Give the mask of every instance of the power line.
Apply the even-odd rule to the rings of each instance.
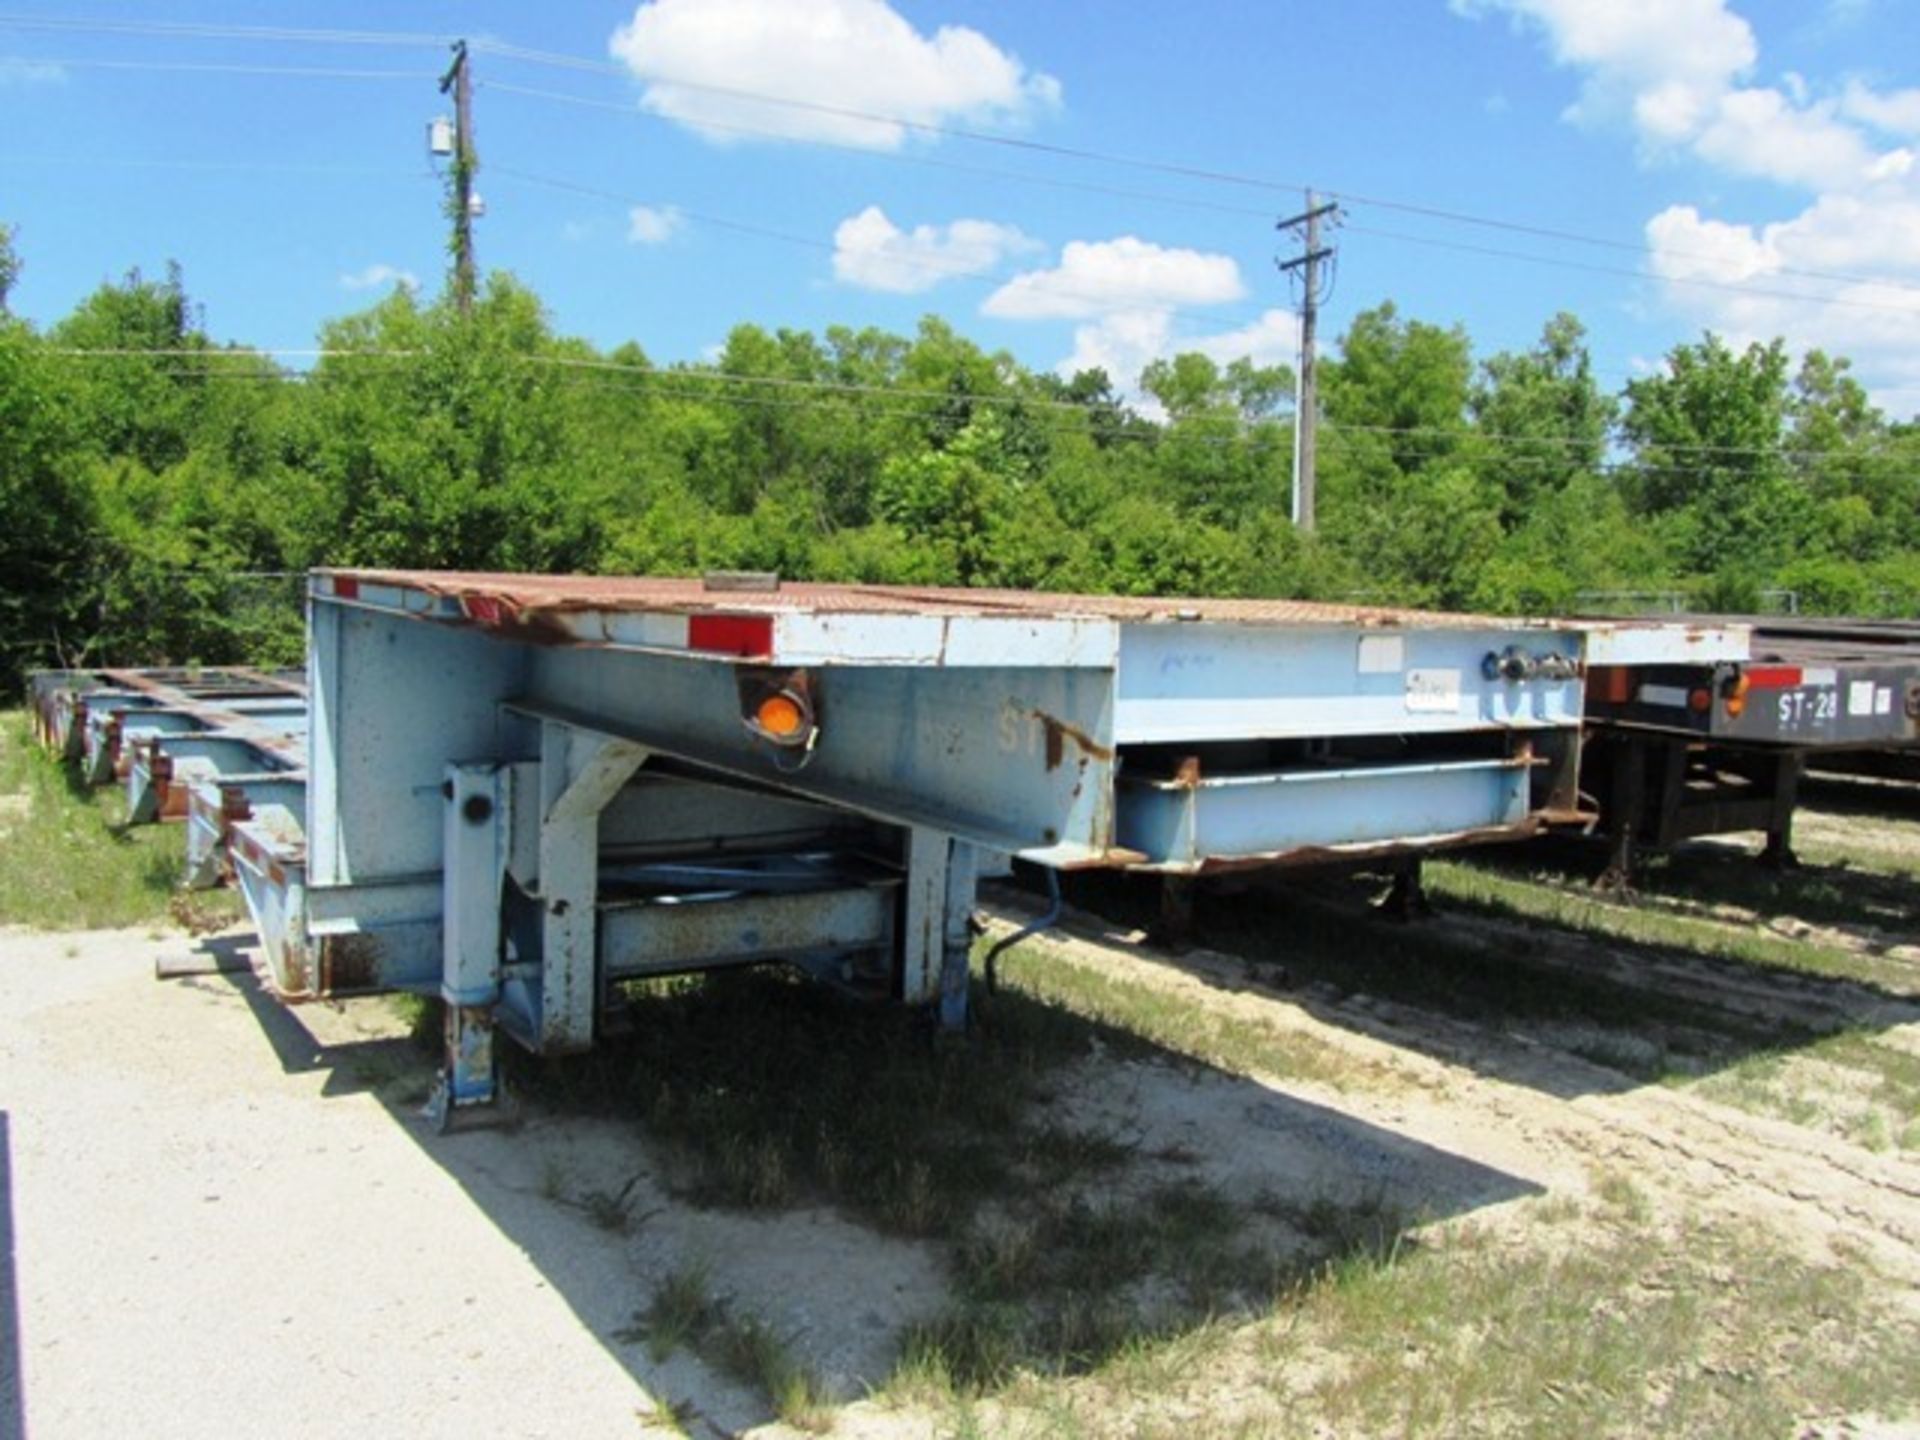
[[[1467,213],[1429,205],[1372,197],[1349,191],[1331,192],[1349,203],[1479,227],[1660,258],[1719,263],[1723,257],[1595,236],[1553,227]],[[1781,266],[1769,273],[1792,277],[1920,292],[1920,283],[1841,272]]]
[[[238,40],[318,44],[446,47],[455,37],[423,32],[402,32],[180,22],[142,21],[0,13],[0,28],[175,38]]]
[[[414,179],[432,178],[432,172],[424,168],[410,170],[389,166],[345,165],[271,161],[203,160],[151,157],[105,156],[0,155],[0,165],[43,165],[70,168],[124,168],[193,171],[242,171],[264,173],[371,176]]]
[[[932,156],[884,150],[828,139],[811,139],[809,145],[885,161],[1071,191],[1264,220],[1271,217],[1270,209],[1201,199],[940,159]],[[494,80],[476,81],[476,88],[599,110],[658,124],[678,124],[671,118],[627,102],[610,101]],[[702,119],[702,128],[766,139],[790,139],[773,129]]]
[[[0,56],[0,65],[54,66],[68,68],[145,72],[224,73],[284,77],[303,77],[333,79],[392,79],[414,81],[435,79],[434,73],[429,71],[264,65],[216,62],[187,62],[27,56]]]
[[[1053,143],[826,104],[737,87],[716,85],[666,74],[637,75],[626,66],[496,42],[476,42],[474,48],[502,58],[592,73],[617,75],[646,83],[905,129],[910,131],[1040,152],[1057,156],[1249,188],[1288,193],[1309,188],[1301,183]],[[1345,190],[1321,190],[1333,200],[1457,223],[1664,258],[1717,263],[1721,257],[1584,234],[1580,232]],[[1839,272],[1781,266],[1773,274],[1920,292],[1920,283]],[[733,124],[714,123],[703,120],[692,123],[705,127],[790,138]],[[545,97],[589,104],[606,103],[548,93]]]
[[[724,230],[832,254],[839,248],[833,241],[675,207],[676,211],[688,220]],[[489,173],[530,184],[628,205],[653,205],[661,203],[657,198],[644,198],[560,178],[541,175],[507,166],[493,165]],[[889,255],[888,264],[998,289],[1012,277],[987,273],[976,267],[946,264],[931,258]],[[1170,323],[1181,323],[1183,307],[1173,304],[1125,306],[1110,297],[1068,290],[1049,284],[1047,294],[1084,302],[1094,310],[1082,319],[1090,319],[1130,308],[1159,310],[1169,313]],[[1212,311],[1206,319],[1190,315],[1183,317],[1188,325],[1240,322],[1256,323],[1265,318],[1267,311],[1241,309]]]
[[[684,380],[755,381],[774,377],[717,376],[690,372],[662,371],[620,375],[573,375],[551,381],[556,387],[642,395],[656,394],[656,384]],[[1215,449],[1252,444],[1278,447],[1283,420],[1247,421],[1237,416],[1206,416],[1209,426],[1226,426],[1230,433],[1180,434],[1180,443]],[[1057,425],[1027,420],[1032,429],[1044,435],[1163,444],[1173,435],[1170,429],[1138,417],[1131,426]],[[1061,407],[1088,416],[1089,407],[1034,398],[904,390],[896,392],[883,387],[839,387],[861,398],[887,394],[918,395],[944,402],[961,400],[970,405],[1006,404],[1035,408]],[[793,397],[708,392],[692,397],[697,403],[749,410],[820,411],[827,401],[820,395]],[[1577,467],[1586,473],[1684,476],[1703,479],[1718,472],[1711,469],[1637,461],[1603,461]],[[861,405],[859,418],[925,421],[935,413],[927,407]],[[317,377],[312,373],[200,375],[196,379],[260,383],[310,384]],[[1506,456],[1497,464],[1565,468],[1564,463],[1549,456]],[[425,358],[408,352],[341,352],[372,358]],[[1485,473],[1497,463],[1486,457],[1463,457],[1475,473]],[[1349,453],[1362,454],[1341,427],[1325,426],[1326,431],[1337,434]],[[552,357],[512,357],[521,360],[538,360]],[[807,386],[809,382],[785,381],[794,386]],[[844,418],[846,411],[831,411],[836,418]]]
[[[474,40],[472,51],[536,65],[640,80],[647,83],[972,142],[1270,192],[1298,192],[1305,184],[1197,165],[1116,153],[887,114],[663,74],[637,75],[624,65],[494,40]],[[431,33],[123,21],[0,14],[0,27],[193,39],[223,39],[336,45],[448,46],[456,37]],[[1330,198],[1433,219],[1645,255],[1716,263],[1720,258],[1445,207],[1320,186]],[[1920,283],[1840,272],[1782,266],[1772,273],[1870,287],[1920,291]],[[1810,300],[1823,298],[1791,294],[1785,298]],[[1574,264],[1525,256],[1540,263]]]
[[[1920,315],[1920,305],[1897,305],[1842,296],[1779,290],[1695,277],[1668,276],[1622,267],[1538,255],[1434,237],[1418,236],[1361,225],[1352,225],[1347,227],[1354,233],[1403,242],[1593,273],[1606,274],[1753,296],[1890,313]]]
[[[658,383],[741,387],[918,400],[1063,412],[1083,416],[1092,412],[1082,403],[1040,396],[968,394],[926,388],[781,376],[749,376],[717,371],[686,370],[583,356],[511,354],[499,357],[514,363],[643,380],[630,388],[643,391]],[[43,347],[40,353],[66,358],[169,358],[211,360],[280,357],[303,359],[421,361],[434,358],[434,351],[417,350],[308,347],[250,347],[246,349]],[[1532,437],[1441,426],[1396,426],[1328,421],[1322,424],[1323,431],[1451,441],[1470,447],[1479,444],[1543,447],[1584,448],[1593,442],[1565,436]],[[1869,460],[1883,457],[1872,452],[1683,443],[1651,447],[1670,453],[1771,458],[1796,462]],[[1654,465],[1648,462],[1602,462],[1603,467],[1704,475],[1706,470]],[[1221,415],[1206,418],[1216,423],[1232,422],[1242,433],[1283,422],[1283,416],[1253,420]],[[1562,464],[1553,456],[1508,455],[1500,463]],[[278,371],[230,378],[267,381],[310,378]],[[702,396],[730,404],[730,396]],[[924,416],[922,409],[899,413]]]

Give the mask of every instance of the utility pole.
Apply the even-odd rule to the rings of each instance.
[[[452,192],[449,204],[453,223],[454,287],[456,304],[462,316],[470,314],[476,286],[472,228],[474,199],[473,178],[479,164],[473,140],[470,63],[466,41],[455,42],[453,63],[438,84],[442,95],[452,92],[455,107],[454,151],[452,165]]]
[[[1281,232],[1300,232],[1303,244],[1301,254],[1285,261],[1276,259],[1277,269],[1291,277],[1297,270],[1301,283],[1301,317],[1300,362],[1297,375],[1293,520],[1297,528],[1310,533],[1315,527],[1315,431],[1317,419],[1317,397],[1315,373],[1315,337],[1318,310],[1329,288],[1322,283],[1322,264],[1332,259],[1335,250],[1321,244],[1321,220],[1338,221],[1339,207],[1335,202],[1316,202],[1313,190],[1306,191],[1306,211],[1276,224]]]

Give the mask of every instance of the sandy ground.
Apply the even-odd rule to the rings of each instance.
[[[659,1403],[694,1401],[698,1433],[731,1433],[764,1418],[764,1407],[680,1358],[655,1367],[640,1346],[617,1339],[662,1273],[689,1256],[710,1259],[721,1295],[737,1273],[796,1298],[777,1322],[817,1338],[820,1349],[854,1357],[884,1344],[933,1280],[929,1257],[811,1211],[760,1221],[657,1209],[649,1160],[628,1132],[578,1121],[439,1137],[417,1115],[418,1078],[430,1066],[375,1004],[285,1010],[263,998],[247,974],[155,981],[156,959],[206,954],[207,942],[129,932],[47,935],[0,931],[0,974],[11,1016],[0,1036],[0,1098],[10,1264],[0,1350],[0,1436],[75,1437],[254,1435],[343,1436],[620,1436],[670,1433],[645,1423]],[[573,1200],[635,1178],[632,1234],[597,1228]],[[781,1275],[803,1264],[811,1282],[782,1286]]]
[[[243,960],[243,939],[0,932],[0,974],[12,1015],[0,1034],[0,1113],[8,1267],[0,1300],[0,1436],[349,1435],[619,1436],[673,1433],[648,1419],[676,1405],[692,1435],[776,1434],[764,1403],[685,1355],[657,1364],[626,1331],[663,1276],[691,1260],[708,1268],[711,1290],[768,1321],[843,1398],[886,1375],[900,1326],[941,1299],[938,1256],[814,1209],[751,1217],[674,1204],[634,1127],[532,1114],[518,1129],[437,1136],[417,1114],[432,1059],[408,1042],[380,1002],[285,1009],[265,998],[245,971],[156,981],[155,961]],[[1602,1173],[1630,1175],[1664,1212],[1755,1220],[1812,1258],[1870,1263],[1899,1301],[1920,1310],[1920,1159],[1725,1105],[1691,1090],[1637,1083],[1596,1059],[1596,1037],[1553,1026],[1472,1023],[1375,996],[1297,984],[1204,949],[1171,957],[1080,914],[1038,947],[1056,964],[1087,966],[1339,1057],[1328,1082],[1239,1075],[1181,1062],[1090,1054],[1061,1076],[1054,1098],[1063,1121],[1126,1141],[1143,1160],[1135,1180],[1190,1173],[1245,1201],[1380,1203],[1426,1219],[1526,1225],[1530,1196],[1589,1194]],[[1753,1016],[1779,1011],[1871,1028],[1886,1042],[1920,1050],[1920,1003],[1913,994],[1666,958],[1635,983]],[[1578,957],[1500,924],[1440,916],[1490,947],[1525,947],[1534,964],[1620,968],[1620,958],[1586,940]],[[834,1434],[862,1437],[928,1436],[929,1422],[864,1402],[837,1411]],[[590,1215],[593,1194],[626,1194],[631,1226],[605,1229]]]
[[[1920,1314],[1920,1156],[1872,1151],[1840,1137],[1725,1105],[1688,1090],[1638,1083],[1591,1056],[1597,1037],[1553,1023],[1491,1027],[1375,997],[1314,986],[1271,987],[1238,958],[1198,948],[1176,957],[1138,946],[1084,913],[1035,943],[1059,962],[1092,967],[1177,996],[1185,1003],[1334,1047],[1377,1079],[1333,1088],[1294,1078],[1283,1087],[1291,1105],[1307,1107],[1446,1156],[1463,1173],[1503,1177],[1507,1188],[1466,1186],[1462,1205],[1442,1205],[1433,1218],[1469,1210],[1494,1221],[1492,1201],[1521,1194],[1584,1195],[1605,1172],[1623,1173],[1647,1188],[1656,1206],[1678,1213],[1757,1221],[1813,1261],[1866,1257],[1902,1305]],[[1772,1005],[1809,1014],[1851,998],[1859,1007],[1845,1023],[1870,1025],[1889,1044],[1920,1044],[1920,1004],[1840,982],[1777,975],[1772,995],[1735,965],[1703,960],[1647,981],[1679,994],[1710,979],[1725,987],[1728,1008],[1753,1013]],[[1444,914],[1425,924],[1470,933],[1487,946],[1526,946],[1531,963],[1556,962],[1540,932]],[[1381,1174],[1363,1166],[1368,1184],[1387,1179],[1389,1201],[1424,1199],[1435,1173]],[[1580,942],[1589,966],[1603,970],[1617,958],[1591,940]],[[1000,915],[996,929],[1022,918],[1024,907]],[[1217,1134],[1208,1141],[1232,1154],[1232,1138]]]

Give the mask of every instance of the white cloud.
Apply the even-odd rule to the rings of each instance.
[[[372,263],[356,272],[344,273],[338,278],[341,288],[354,291],[384,288],[392,284],[408,290],[418,290],[420,283],[418,278],[413,272],[385,263]]]
[[[17,86],[63,83],[68,77],[67,69],[56,62],[30,60],[18,57],[0,58],[0,89]]]
[[[1842,94],[1840,109],[1847,117],[1892,135],[1909,138],[1920,138],[1920,87],[1880,94],[1857,79],[1848,83]]]
[[[1554,61],[1583,71],[1581,98],[1568,115],[1581,123],[1626,123],[1650,153],[1683,153],[1724,173],[1767,180],[1811,196],[1797,215],[1773,223],[1751,224],[1707,216],[1694,205],[1672,205],[1649,220],[1645,232],[1667,310],[1740,343],[1784,337],[1796,351],[1816,347],[1850,357],[1880,404],[1898,415],[1920,410],[1920,356],[1909,339],[1920,317],[1920,280],[1920,181],[1912,150],[1875,137],[1920,140],[1920,89],[1881,91],[1856,78],[1837,88],[1790,72],[1775,87],[1746,83],[1760,56],[1754,31],[1724,0],[1452,0],[1460,14],[1507,13],[1518,27],[1541,34]]]
[[[1566,115],[1584,125],[1629,122],[1650,152],[1682,150],[1731,173],[1802,186],[1842,186],[1869,183],[1882,159],[1849,119],[1893,101],[1897,113],[1900,97],[1881,97],[1857,81],[1845,97],[1817,97],[1804,76],[1788,72],[1777,87],[1740,84],[1758,62],[1759,46],[1751,25],[1729,8],[1729,0],[1451,0],[1456,12],[1472,16],[1505,12],[1517,27],[1541,34],[1555,62],[1582,71],[1582,94]]]
[[[1763,88],[1733,90],[1720,98],[1711,118],[1692,141],[1699,158],[1729,171],[1812,188],[1831,183],[1858,183],[1867,180],[1878,158],[1856,129],[1837,120],[1831,101],[1797,106],[1779,90]]]
[[[1242,358],[1250,359],[1259,366],[1297,363],[1300,336],[1299,319],[1295,312],[1282,309],[1268,309],[1254,322],[1238,329],[1187,340],[1176,347],[1180,350],[1197,350],[1224,365]]]
[[[1138,392],[1140,372],[1154,360],[1186,352],[1199,352],[1224,366],[1245,357],[1262,366],[1296,363],[1299,334],[1297,315],[1284,309],[1270,309],[1246,326],[1232,331],[1194,335],[1176,334],[1173,314],[1166,310],[1136,310],[1111,314],[1075,329],[1073,352],[1055,368],[1065,378],[1082,370],[1100,368],[1144,413],[1157,414],[1157,406]]]
[[[611,36],[610,51],[645,84],[642,105],[719,142],[747,139],[734,126],[799,141],[826,141],[884,150],[898,149],[912,133],[908,125],[974,121],[1010,122],[1059,105],[1059,81],[1029,68],[974,29],[949,25],[924,35],[884,0],[648,0]],[[804,109],[753,99],[754,94],[780,97],[821,108]]]
[[[1064,246],[1058,266],[1019,274],[993,293],[983,305],[984,314],[1007,319],[1089,318],[1114,312],[1164,310],[1234,301],[1246,294],[1237,264],[1230,256],[1160,246],[1130,235],[1106,241],[1074,241]]]
[[[1676,138],[1699,123],[1706,107],[1758,58],[1757,44],[1748,23],[1727,11],[1723,0],[1451,0],[1455,12],[1472,16],[1504,11],[1521,27],[1543,31],[1555,62],[1586,71],[1581,97],[1568,116],[1586,123],[1601,123],[1627,114],[1653,133]]]
[[[1036,249],[1038,244],[1015,227],[977,219],[960,219],[945,225],[922,224],[904,232],[877,206],[871,206],[841,222],[835,231],[834,270],[837,280],[860,288],[903,294],[924,292],[952,276],[985,274],[1011,254]]]
[[[1851,358],[1880,405],[1900,417],[1920,411],[1920,357],[1911,340],[1920,319],[1920,198],[1913,195],[1826,195],[1790,220],[1756,227],[1703,217],[1691,206],[1673,206],[1648,221],[1646,232],[1667,308],[1740,344],[1785,337],[1796,352],[1816,347]],[[1809,279],[1809,270],[1831,275],[1872,275],[1901,283]],[[1747,287],[1744,291],[1721,290],[1688,283],[1701,280]]]
[[[629,209],[629,225],[627,237],[630,243],[650,246],[663,244],[684,227],[684,216],[677,206],[660,207],[639,205]]]

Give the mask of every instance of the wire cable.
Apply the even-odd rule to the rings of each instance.
[[[1186,163],[1078,147],[970,127],[944,124],[659,73],[639,75],[625,65],[483,38],[469,43],[472,54],[586,73],[612,75],[641,82],[937,136],[1267,192],[1295,194],[1311,188],[1335,200],[1439,220],[1644,255],[1716,263],[1719,257],[1672,250],[1502,217],[1481,215],[1460,209]],[[451,46],[457,37],[432,33],[225,25],[0,14],[0,28],[175,38],[240,40],[332,45]],[[1920,282],[1781,266],[1772,273],[1842,283],[1920,292]],[[1572,265],[1539,257],[1515,257]]]
[[[432,71],[260,65],[219,62],[186,62],[89,58],[22,56],[0,56],[0,66],[11,64],[142,72],[222,73],[282,77],[304,77],[330,79],[391,79],[418,82],[437,80],[438,76]]]

